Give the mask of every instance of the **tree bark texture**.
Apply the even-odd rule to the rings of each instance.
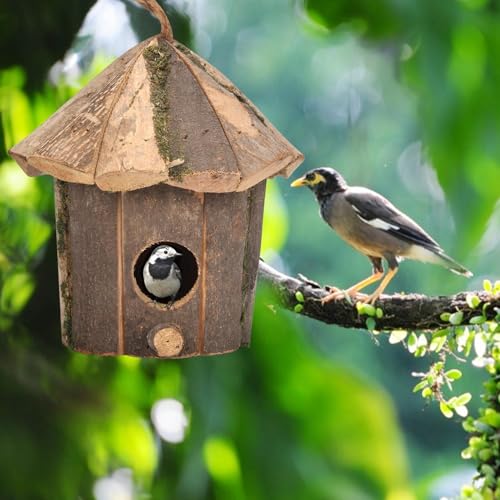
[[[375,305],[383,310],[384,316],[376,319],[376,330],[392,330],[397,329],[420,330],[434,330],[450,326],[449,322],[443,321],[440,317],[441,313],[448,312],[452,313],[461,310],[464,314],[462,324],[466,324],[471,317],[481,315],[483,304],[490,303],[486,310],[486,316],[489,320],[494,318],[500,310],[500,295],[495,295],[482,291],[470,291],[448,296],[429,296],[418,294],[406,294],[382,295]],[[303,307],[299,314],[309,317],[327,324],[333,324],[348,328],[357,328],[366,329],[366,315],[359,315],[355,305],[357,299],[353,299],[351,304],[345,299],[333,301],[323,305],[320,299],[329,294],[328,290],[301,276],[296,278],[284,274],[260,260],[259,267],[259,275],[260,283],[268,285],[274,293],[278,301],[279,306],[292,311],[299,302],[296,297],[296,292],[301,292],[304,298]],[[478,296],[482,304],[473,309],[467,304],[466,297],[471,293]]]

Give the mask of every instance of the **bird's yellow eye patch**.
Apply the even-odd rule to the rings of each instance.
[[[316,185],[320,183],[326,183],[326,180],[324,176],[316,172],[314,174],[314,178],[310,180],[309,179],[309,184],[312,185]]]
[[[314,174],[301,177],[301,178],[297,179],[291,183],[291,187],[312,186],[319,184],[319,183],[326,182],[326,180],[323,175],[320,174],[316,172],[314,172]]]

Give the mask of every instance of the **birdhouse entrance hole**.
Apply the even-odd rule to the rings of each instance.
[[[197,261],[193,253],[184,246],[174,242],[166,241],[160,241],[149,246],[144,250],[140,254],[136,260],[134,268],[134,276],[139,289],[142,294],[147,297],[149,303],[153,304],[156,303],[165,304],[169,303],[169,298],[161,299],[152,295],[145,287],[143,275],[143,269],[148,259],[151,255],[154,249],[161,245],[167,245],[172,247],[182,255],[174,259],[179,267],[182,275],[181,285],[175,301],[173,307],[178,307],[184,304],[186,300],[182,300],[192,290],[196,283],[198,278],[198,266]]]

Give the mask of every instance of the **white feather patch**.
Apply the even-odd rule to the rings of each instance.
[[[361,216],[359,211],[353,204],[352,206],[360,220],[373,227],[379,229],[386,231],[390,229],[399,230],[399,226],[394,225],[380,219],[376,218],[369,220],[366,219]]]
[[[419,261],[424,262],[439,264],[441,261],[440,257],[433,252],[421,246],[416,245],[412,245],[409,250],[405,256],[410,259]]]

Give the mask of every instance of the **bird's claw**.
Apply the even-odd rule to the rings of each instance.
[[[328,287],[334,290],[326,296],[321,299],[321,304],[323,305],[332,301],[344,299],[350,304],[353,305],[352,299],[356,297],[361,297],[362,301],[367,297],[366,294],[359,293],[356,289],[352,290],[349,289],[345,290],[339,289],[335,287]]]
[[[374,305],[377,300],[379,299],[380,295],[380,293],[373,293],[369,295],[361,294],[365,296],[359,301],[362,302],[362,303]]]

